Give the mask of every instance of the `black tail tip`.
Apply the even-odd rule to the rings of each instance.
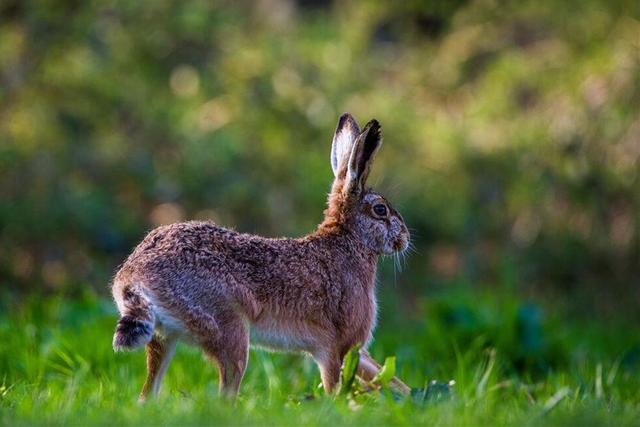
[[[114,351],[121,351],[132,350],[145,344],[151,340],[153,331],[153,326],[150,321],[137,319],[130,316],[124,316],[118,321],[113,339],[113,347]]]

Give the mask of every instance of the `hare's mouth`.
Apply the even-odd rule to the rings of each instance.
[[[398,252],[401,252],[407,249],[409,244],[408,239],[408,238],[404,236],[400,236],[393,244],[393,249]]]

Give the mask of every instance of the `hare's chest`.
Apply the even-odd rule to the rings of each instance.
[[[348,320],[345,325],[344,335],[345,345],[351,347],[355,345],[362,345],[365,349],[372,340],[373,334],[377,321],[377,312],[378,308],[375,294],[372,292],[365,296],[350,308],[350,312],[345,316]]]

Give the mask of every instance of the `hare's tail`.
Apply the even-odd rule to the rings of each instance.
[[[152,304],[149,300],[140,290],[136,284],[127,284],[119,287],[118,292],[113,293],[122,316],[117,323],[115,332],[113,338],[113,347],[114,351],[122,351],[131,350],[143,346],[151,340],[155,326],[155,316]]]

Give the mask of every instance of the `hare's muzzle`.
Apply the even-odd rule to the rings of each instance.
[[[409,244],[409,239],[407,235],[400,235],[397,240],[394,242],[393,247],[395,251],[399,252],[403,251],[407,249]]]

